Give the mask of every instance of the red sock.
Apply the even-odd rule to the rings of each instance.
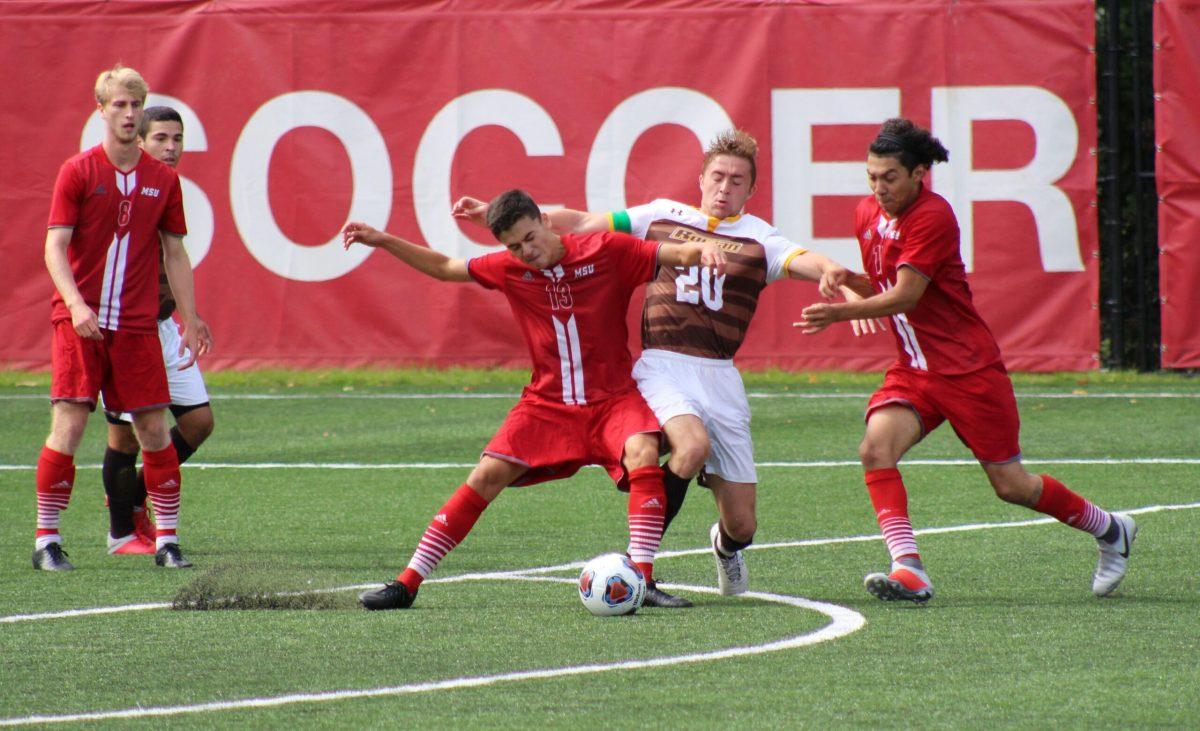
[[[177,542],[177,528],[180,499],[181,476],[177,455],[173,445],[169,443],[164,449],[156,451],[143,450],[143,472],[147,493],[155,512],[157,526],[156,537],[159,545]]]
[[[630,557],[643,573],[647,581],[653,581],[653,561],[659,547],[664,529],[666,506],[666,496],[663,484],[663,473],[660,467],[653,465],[632,470],[628,476],[630,487],[628,503],[628,521],[630,537],[627,551]]]
[[[59,532],[60,512],[67,508],[72,490],[75,473],[75,468],[72,455],[63,454],[44,445],[39,456],[36,473],[37,519],[36,536],[57,536]]]
[[[463,483],[441,508],[429,525],[421,539],[407,567],[397,578],[411,592],[415,592],[422,582],[436,567],[442,558],[465,538],[489,503],[469,486]]]
[[[899,469],[889,468],[865,471],[865,481],[872,504],[876,512],[876,516],[893,561],[906,557],[920,558],[907,509],[907,495]]]
[[[1042,493],[1034,510],[1055,518],[1061,522],[1097,537],[1103,536],[1110,526],[1110,515],[1065,486],[1053,477],[1046,475],[1040,475],[1042,482]]]

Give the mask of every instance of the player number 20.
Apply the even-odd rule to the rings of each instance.
[[[689,267],[677,267],[678,273],[676,279],[677,301],[693,304],[699,304],[702,298],[706,308],[718,312],[723,306],[723,284],[726,278],[724,274],[714,277],[711,269],[707,267],[693,266]]]

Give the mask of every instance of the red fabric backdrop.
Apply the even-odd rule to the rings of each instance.
[[[1162,366],[1168,368],[1200,368],[1200,106],[1197,102],[1200,97],[1200,0],[1165,0],[1154,4],[1155,78],[1155,125],[1158,149],[1156,157],[1156,178],[1159,195],[1159,227]]]
[[[447,212],[453,197],[525,187],[542,203],[606,210],[662,196],[695,203],[702,142],[732,121],[760,138],[759,187],[748,210],[774,222],[789,236],[859,268],[851,234],[853,203],[865,193],[864,150],[881,120],[900,113],[932,128],[951,150],[951,164],[936,167],[932,183],[958,210],[977,305],[996,333],[1010,367],[1033,370],[1094,369],[1098,347],[1093,4],[1085,0],[822,2],[313,2],[7,3],[0,7],[0,60],[10,73],[9,103],[0,105],[0,214],[4,224],[0,281],[0,366],[42,367],[48,364],[50,281],[42,262],[45,223],[55,172],[62,161],[93,139],[91,86],[98,72],[119,60],[141,71],[158,97],[184,109],[189,151],[182,162],[200,309],[214,330],[217,348],[207,368],[418,363],[523,364],[526,356],[501,298],[478,287],[428,281],[381,253],[341,252],[333,238],[349,215],[459,256],[485,249],[487,232],[456,226]],[[787,282],[769,288],[739,360],[745,366],[880,369],[894,356],[891,337],[856,342],[846,328],[807,338],[790,327],[802,307],[817,297],[814,286]]]

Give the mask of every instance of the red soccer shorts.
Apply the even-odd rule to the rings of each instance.
[[[103,394],[106,409],[115,412],[135,412],[167,407],[170,398],[160,342],[157,333],[148,334],[101,330],[103,340],[85,340],[76,333],[69,319],[53,322],[51,403],[62,401],[87,403],[94,411],[99,393]]]
[[[944,421],[949,421],[959,438],[980,462],[1001,463],[1013,461],[1020,458],[1019,434],[1020,422],[1011,382],[1002,364],[998,363],[975,372],[950,376],[894,365],[888,369],[883,385],[871,398],[865,415],[868,419],[873,411],[887,405],[899,404],[912,408],[921,423],[922,438],[935,429]]]
[[[659,434],[660,428],[657,420],[635,387],[596,404],[573,406],[524,395],[483,451],[487,455],[530,468],[514,482],[516,487],[569,477],[586,465],[597,464],[605,468],[622,489],[628,489],[625,471],[621,463],[625,443],[631,436],[641,433]]]

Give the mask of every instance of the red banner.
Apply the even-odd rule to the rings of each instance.
[[[436,283],[365,247],[343,252],[335,237],[345,219],[360,219],[459,257],[492,247],[486,231],[457,226],[448,209],[459,194],[489,197],[508,187],[524,187],[542,204],[609,211],[663,196],[697,204],[702,143],[733,123],[759,137],[758,189],[747,210],[774,222],[789,237],[861,269],[851,230],[854,201],[866,194],[864,152],[882,120],[901,114],[933,129],[951,151],[951,163],[934,168],[931,187],[949,199],[958,213],[975,302],[997,335],[1010,367],[1029,370],[1094,369],[1098,347],[1093,4],[1086,0],[1017,1],[743,2],[606,1],[465,3],[313,2],[136,3],[8,3],[0,8],[0,58],[11,73],[10,103],[0,106],[7,142],[0,150],[0,209],[5,225],[0,287],[0,365],[40,368],[48,364],[50,280],[42,262],[45,221],[55,174],[61,161],[100,138],[90,91],[97,73],[118,60],[139,70],[153,87],[150,103],[169,103],[184,112],[188,151],[181,163],[200,309],[217,338],[208,368],[422,363],[522,364],[527,358],[503,299],[476,286]],[[879,369],[895,355],[889,335],[858,342],[845,326],[815,337],[803,337],[790,325],[817,294],[812,285],[783,282],[768,289],[738,360],[748,366]]]
[[[1158,224],[1161,319],[1161,360],[1163,368],[1200,368],[1200,109],[1195,101],[1200,97],[1200,0],[1166,0],[1154,4],[1155,80],[1156,179],[1159,197]]]

